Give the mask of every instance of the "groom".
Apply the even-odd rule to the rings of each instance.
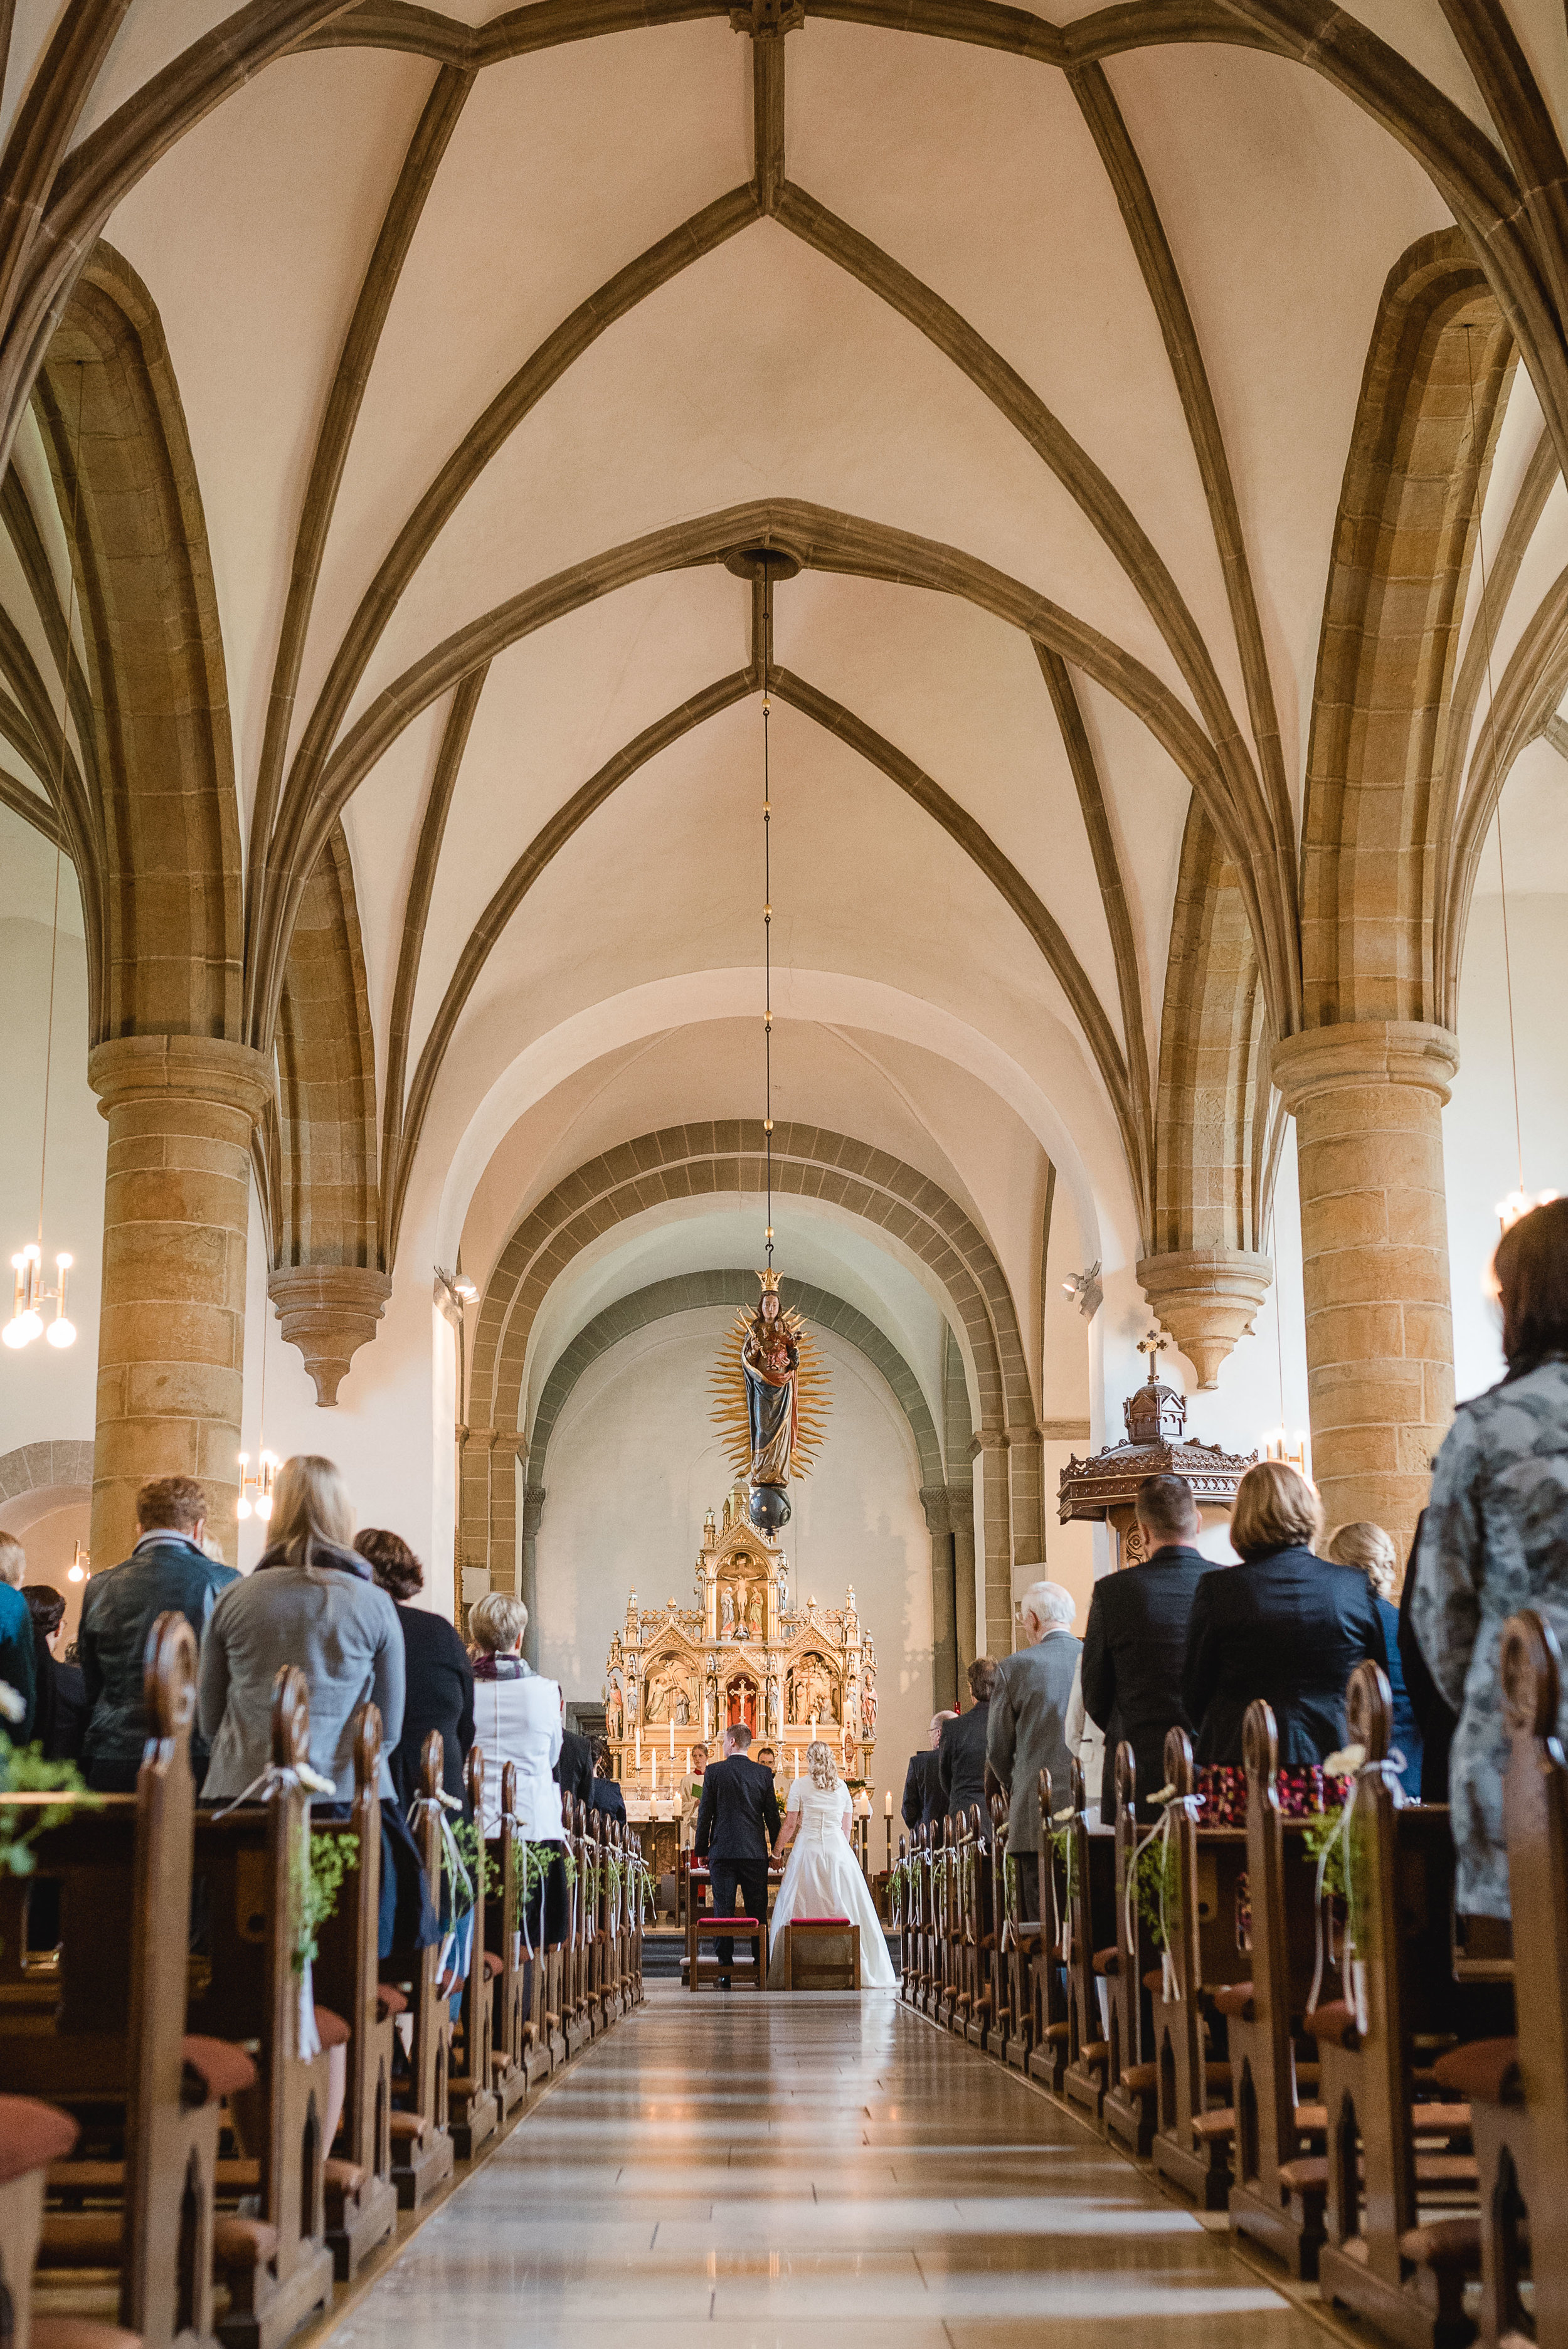
[[[766,1927],[769,1856],[779,1832],[780,1822],[771,1773],[748,1757],[751,1731],[743,1722],[726,1729],[723,1760],[706,1769],[693,1847],[696,1859],[709,1858],[715,1915],[733,1915],[738,1886],[743,1897],[744,1913]],[[724,1970],[733,1963],[733,1938],[722,1938],[716,1942],[717,1960]],[[753,1938],[753,1957],[760,1981],[764,1964],[763,1940]],[[722,1988],[731,1987],[727,1970],[721,1974]]]

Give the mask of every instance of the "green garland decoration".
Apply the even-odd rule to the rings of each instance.
[[[311,1831],[296,1855],[297,1931],[292,1961],[294,1972],[300,1973],[319,1955],[319,1933],[335,1914],[345,1877],[358,1868],[358,1847],[356,1835],[330,1829]]]
[[[1168,1947],[1167,1931],[1172,1934],[1181,1929],[1181,1898],[1178,1857],[1175,1836],[1167,1837],[1158,1837],[1139,1854],[1135,1870],[1134,1893],[1137,1911],[1148,1930],[1154,1946],[1162,1951]],[[1161,1914],[1161,1892],[1163,1896],[1163,1921]]]
[[[27,1816],[26,1826],[20,1825],[25,1815],[0,1803],[0,1870],[18,1877],[34,1874],[36,1863],[32,1847],[39,1837],[67,1820],[74,1802],[96,1810],[103,1798],[90,1794],[84,1778],[71,1761],[46,1761],[38,1743],[20,1749],[0,1730],[0,1797],[6,1794],[56,1793],[68,1798]]]

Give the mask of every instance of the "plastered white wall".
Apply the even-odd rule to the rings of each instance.
[[[538,1547],[539,1666],[573,1698],[598,1701],[611,1634],[622,1622],[632,1587],[643,1604],[693,1603],[694,1568],[706,1508],[720,1509],[731,1476],[708,1423],[708,1376],[730,1314],[707,1308],[649,1326],[602,1356],[577,1382],[557,1425],[545,1463],[546,1500]],[[877,1815],[890,1788],[897,1809],[909,1754],[927,1743],[933,1698],[930,1539],[917,1496],[917,1459],[902,1411],[878,1375],[857,1352],[824,1332],[820,1341],[831,1371],[833,1402],[826,1443],[814,1473],[790,1486],[793,1514],[784,1538],[795,1594],[837,1606],[850,1582],[877,1647],[879,1719],[874,1767]],[[881,1863],[881,1826],[873,1834],[873,1857]]]
[[[1502,944],[1501,900],[1496,895],[1477,895],[1471,905],[1461,972],[1458,1031],[1461,1059],[1443,1126],[1457,1397],[1464,1401],[1495,1383],[1503,1371],[1497,1309],[1484,1289],[1484,1278],[1500,1234],[1496,1205],[1517,1186],[1519,1162]],[[1568,895],[1517,893],[1510,888],[1508,909],[1525,1188],[1568,1193],[1568,1057],[1563,1036],[1563,1006],[1568,999]],[[1482,868],[1495,870],[1495,845],[1489,843]]]

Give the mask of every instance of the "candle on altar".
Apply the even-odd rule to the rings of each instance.
[[[675,1733],[676,1725],[674,1716],[672,1712],[669,1726],[669,1749],[671,1757],[673,1762],[676,1749]]]
[[[884,1795],[884,1815],[891,1820],[893,1806],[892,1791],[888,1790]]]

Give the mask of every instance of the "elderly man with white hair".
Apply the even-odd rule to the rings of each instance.
[[[1076,1613],[1074,1598],[1064,1587],[1048,1579],[1033,1584],[1021,1601],[1022,1621],[1032,1644],[1000,1661],[987,1723],[987,1764],[996,1779],[1009,1793],[1009,1850],[1023,1860],[1036,1851],[1038,1829],[1038,1780],[1041,1768],[1049,1770],[1054,1799],[1058,1805],[1066,1797],[1070,1755],[1066,1723],[1081,1648],[1071,1629]],[[1022,1915],[1038,1919],[1036,1868],[1023,1864],[1018,1870]]]

